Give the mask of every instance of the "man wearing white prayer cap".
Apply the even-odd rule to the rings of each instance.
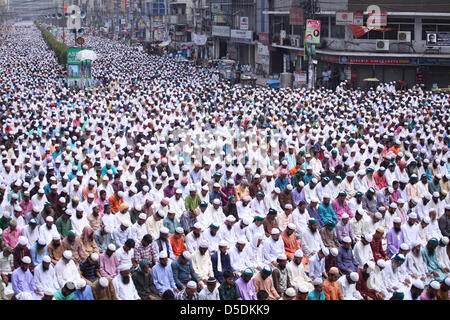
[[[114,287],[110,278],[105,277],[101,277],[93,283],[92,288],[92,292],[95,300],[118,300]]]
[[[204,286],[207,286],[207,279],[214,276],[211,258],[211,256],[208,251],[209,245],[208,241],[202,240],[200,243],[198,250],[193,253],[191,258],[192,266],[195,272],[199,278],[203,283]]]
[[[176,300],[199,300],[199,297],[197,291],[197,284],[196,282],[191,280],[192,281],[187,282],[187,283],[184,289],[179,292],[176,296]]]
[[[309,286],[303,285],[302,285],[297,288],[297,293],[296,300],[307,300],[308,294],[311,289],[307,287]]]
[[[112,279],[112,283],[115,289],[118,300],[141,300],[138,294],[130,275],[131,274],[130,270],[132,266],[124,264],[119,266],[119,273]]]
[[[73,255],[71,250],[65,250],[61,259],[56,263],[55,268],[55,272],[58,283],[61,288],[68,280],[75,281],[81,278],[79,273],[78,268],[72,258]]]
[[[340,277],[337,282],[342,293],[344,300],[363,300],[363,298],[361,294],[356,288],[356,284],[359,279],[359,276],[357,272],[351,272],[348,274]]]
[[[199,286],[199,287],[203,288],[203,284],[200,280],[194,269],[193,269],[191,260],[192,256],[188,251],[184,251],[178,258],[173,261],[171,265],[174,278],[176,285],[179,290],[183,290],[186,286],[190,279],[194,280]]]
[[[285,254],[284,242],[280,235],[280,230],[277,228],[273,228],[271,231],[271,236],[265,241],[264,242],[264,258],[268,261],[270,261],[271,266],[275,267],[277,264],[276,260],[279,254]]]
[[[16,296],[21,293],[25,293],[26,292],[32,295],[32,299],[36,300],[41,298],[42,294],[37,288],[35,284],[34,278],[29,268],[32,261],[29,256],[22,257],[20,262],[20,266],[12,272],[11,277],[12,288]]]
[[[42,263],[37,266],[34,270],[34,278],[37,289],[41,292],[43,292],[48,289],[55,291],[59,289],[60,287],[57,280],[55,271],[54,267],[51,263],[51,258],[47,255],[43,257]]]
[[[434,280],[433,280],[428,284],[428,288],[424,290],[420,297],[420,300],[437,300],[437,296],[438,292],[441,287],[441,285],[438,281]]]
[[[411,287],[410,289],[405,291],[404,299],[402,300],[421,300],[421,294],[422,294],[425,287],[423,281],[419,280],[420,279],[415,279],[412,283]]]
[[[313,290],[313,286],[312,281],[306,274],[303,265],[302,260],[304,255],[302,250],[298,249],[294,254],[294,258],[290,261],[288,263],[286,267],[288,276],[291,284],[294,288],[298,289],[302,286],[305,286],[308,290],[308,292]]]

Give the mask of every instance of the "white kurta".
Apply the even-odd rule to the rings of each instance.
[[[340,289],[342,293],[344,301],[345,300],[362,300],[364,299],[360,293],[356,288],[356,283],[350,284],[347,279],[346,276],[341,276],[337,281]]]
[[[311,280],[306,274],[304,270],[303,264],[301,262],[298,266],[293,260],[286,265],[287,273],[290,280],[291,285],[296,289],[300,288],[299,287],[304,285],[308,288],[308,292],[313,291],[314,287]]]
[[[281,236],[280,236],[278,240],[276,241],[271,237],[268,238],[264,240],[264,255],[265,259],[271,262],[276,261],[279,254],[285,254],[285,250],[284,243]]]
[[[67,264],[64,262],[62,258],[56,263],[55,268],[55,272],[58,283],[60,288],[64,286],[66,282],[70,280],[73,281],[80,279],[80,274],[76,265],[74,261],[70,260]]]
[[[353,253],[356,261],[361,269],[364,265],[364,264],[371,260],[373,261],[374,259],[372,250],[370,244],[365,245],[360,241],[358,241],[355,245],[353,249]]]
[[[42,266],[44,265],[40,264],[34,268],[34,278],[37,289],[41,292],[43,292],[47,289],[49,289],[55,291],[59,289],[60,287],[56,276],[55,269],[52,265],[50,265],[48,270],[44,271]]]
[[[192,256],[191,260],[193,269],[201,280],[206,280],[210,277],[214,277],[211,259],[210,253],[206,252],[202,255],[198,249]]]
[[[89,222],[85,216],[81,216],[83,217],[79,219],[74,215],[69,219],[71,219],[72,231],[78,236],[80,236],[85,226],[89,226],[90,225]]]
[[[309,228],[301,235],[302,243],[302,249],[304,253],[307,257],[311,257],[313,254],[313,252],[316,253],[324,246],[321,236],[318,230],[313,234]]]
[[[128,284],[124,284],[122,281],[122,277],[120,273],[112,280],[112,283],[115,289],[116,293],[117,296],[119,300],[135,300],[140,299],[140,298],[134,285],[133,281],[130,275],[130,280]]]
[[[252,263],[249,259],[248,250],[247,252],[246,247],[250,244],[247,244],[242,251],[240,251],[235,247],[229,250],[230,259],[231,267],[232,267],[234,271],[240,274],[245,268],[250,267],[251,267]]]

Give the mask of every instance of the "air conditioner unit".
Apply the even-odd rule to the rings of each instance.
[[[398,34],[398,41],[405,42],[411,42],[411,32],[409,31],[399,31]]]
[[[389,50],[389,40],[377,40],[376,43],[376,50],[379,51],[385,51]]]

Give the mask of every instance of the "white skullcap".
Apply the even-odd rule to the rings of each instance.
[[[17,300],[33,300],[33,297],[31,293],[26,291],[24,291],[19,293],[15,296]]]
[[[221,240],[218,245],[220,246],[218,247],[228,247],[228,244],[225,240]]]
[[[51,260],[50,256],[47,255],[43,257],[43,262],[50,263],[51,261]]]
[[[209,248],[209,244],[207,240],[202,240],[199,245],[199,247],[204,248]]]
[[[294,257],[303,258],[303,251],[300,249],[299,249],[294,253]]]
[[[202,227],[200,223],[198,222],[196,222],[193,226],[193,228],[198,229],[202,229]]]
[[[292,205],[289,203],[285,205],[285,209],[292,209]]]
[[[395,218],[394,216],[393,222],[396,223],[401,223],[401,218],[397,216]]]
[[[91,259],[95,262],[98,261],[99,257],[98,253],[94,252],[90,255]]]
[[[363,236],[366,241],[371,242],[373,239],[372,235],[368,234],[367,234]]]
[[[189,251],[184,251],[182,254],[185,259],[189,260],[191,259],[191,255]]]
[[[123,264],[119,266],[118,270],[119,272],[127,270],[130,270],[131,266],[130,264]]]
[[[413,212],[409,214],[409,218],[413,219],[417,219],[417,214]]]
[[[19,236],[18,241],[19,244],[22,245],[27,245],[28,243],[28,239],[24,236]]]
[[[443,244],[446,245],[449,243],[449,238],[446,236],[443,237],[439,240],[442,241]]]
[[[335,257],[338,255],[338,249],[336,248],[331,248],[330,251],[331,255]]]
[[[436,290],[439,290],[440,288],[440,283],[438,281],[434,280],[432,281],[431,281],[429,285],[430,285],[430,287]]]
[[[343,238],[343,242],[346,243],[351,243],[352,241],[350,237],[348,236],[347,236]]]
[[[320,285],[324,282],[323,281],[320,277],[317,277],[313,282],[314,286],[319,285]]]
[[[309,291],[307,287],[308,286],[302,285],[300,287],[299,285],[298,291],[301,293],[308,293]]]
[[[231,222],[235,222],[236,220],[236,218],[232,215],[228,215],[226,219],[226,221]]]
[[[295,290],[294,288],[290,287],[285,290],[285,295],[289,297],[294,297],[296,295]]]
[[[273,228],[271,232],[271,235],[275,235],[280,234],[280,230],[277,228]]]
[[[181,227],[177,227],[175,230],[176,233],[183,234],[184,233],[184,229]]]
[[[418,289],[423,290],[424,288],[424,283],[418,279],[417,279],[413,281],[412,286],[413,286]]]
[[[81,289],[85,287],[87,283],[85,282],[87,281],[81,278],[77,280],[76,281],[76,287],[77,289]]]
[[[290,191],[294,188],[293,187],[291,184],[288,184],[286,188]]]
[[[280,254],[277,256],[277,260],[287,260],[287,256],[284,254]]]
[[[46,219],[46,222],[53,222],[54,220],[52,216],[48,216]]]
[[[191,281],[188,282],[186,286],[188,288],[194,289],[197,288],[197,284],[196,282],[191,280]]]
[[[218,205],[220,205],[221,201],[217,198],[213,200],[213,204]]]
[[[321,249],[321,250],[324,255],[324,256],[328,256],[330,252],[328,248],[324,247],[322,248]]]
[[[160,233],[167,234],[169,234],[169,229],[167,227],[163,227],[160,229]]]
[[[386,266],[386,262],[382,259],[380,259],[377,261],[377,265],[381,268],[384,268]]]
[[[359,276],[358,273],[355,272],[351,272],[350,275],[350,279],[355,282],[357,282],[359,280]]]
[[[247,239],[243,236],[242,236],[238,239],[237,243],[240,244],[245,244],[247,243]]]
[[[289,223],[287,226],[288,228],[292,230],[296,230],[296,225],[293,223]]]
[[[345,213],[342,215],[342,219],[346,219],[350,217],[349,216],[347,213]]]
[[[159,253],[159,257],[160,259],[164,259],[168,257],[168,254],[166,250],[164,250]]]
[[[400,249],[404,250],[406,250],[404,251],[409,250],[409,245],[407,243],[403,243],[400,245]]]
[[[140,213],[142,214],[139,214],[138,218],[144,220],[145,220],[147,219],[147,215],[144,213]]]
[[[116,251],[116,247],[115,244],[111,243],[112,244],[109,244],[107,248],[111,251]]]
[[[67,259],[71,259],[72,257],[72,251],[70,250],[65,250],[63,253],[63,257]]]
[[[242,219],[242,221],[247,227],[251,222],[251,221],[248,217],[244,217],[246,218]]]
[[[22,262],[26,264],[30,264],[31,262],[31,258],[28,256],[24,256],[21,260]]]
[[[447,276],[444,281],[444,283],[448,286],[450,286],[450,276]]]
[[[382,215],[380,212],[376,212],[374,216],[376,217],[374,218],[381,219],[382,219],[383,216]]]
[[[99,282],[100,286],[105,287],[107,287],[109,283],[108,279],[105,277],[101,277],[99,280]]]

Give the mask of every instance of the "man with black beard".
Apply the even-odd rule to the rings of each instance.
[[[404,299],[402,300],[421,300],[421,297],[420,297],[424,289],[424,284],[423,282],[419,280],[415,280],[412,285],[410,290],[407,290],[405,293]]]
[[[150,262],[145,259],[139,260],[139,266],[137,270],[132,274],[132,279],[138,293],[142,300],[159,300],[159,293],[155,286],[153,282],[152,274],[150,271]]]
[[[219,228],[218,235],[220,239],[220,241],[226,241],[230,247],[234,245],[237,240],[236,235],[233,229],[234,224],[236,223],[236,219],[233,215],[229,215],[224,222],[223,226]]]
[[[119,274],[111,281],[115,289],[117,296],[119,300],[141,300],[136,289],[134,284],[131,280],[130,271],[130,265],[121,265],[119,268]]]
[[[44,256],[42,263],[37,266],[34,270],[34,278],[37,289],[41,292],[48,290],[55,292],[59,289],[59,285],[56,276],[54,267],[51,263],[51,258],[48,256]]]
[[[390,258],[397,253],[398,253],[400,245],[404,242],[404,239],[403,234],[401,231],[401,220],[398,216],[393,219],[393,226],[386,235],[387,242],[387,246],[386,253],[387,253],[389,258]]]
[[[185,239],[186,245],[187,250],[192,253],[196,251],[199,247],[200,241],[200,237],[202,232],[202,228],[200,223],[196,222],[193,227],[191,232],[188,233]]]

